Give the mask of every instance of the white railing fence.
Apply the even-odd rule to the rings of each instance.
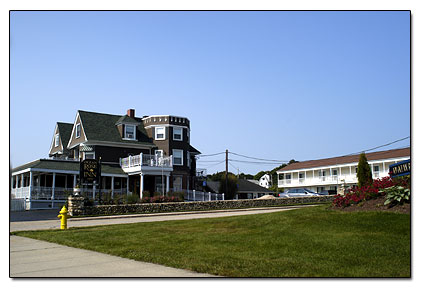
[[[186,191],[184,195],[185,199],[185,201],[207,201],[224,200],[224,194],[220,194],[208,192],[197,191],[193,190],[188,190],[190,191]]]
[[[163,167],[168,168],[173,166],[172,157],[173,156],[165,157],[160,157],[157,155],[144,154],[140,153],[142,154],[127,157],[125,158],[121,158],[120,160],[120,164],[122,168],[127,168],[141,166],[159,167]]]
[[[16,199],[11,199],[10,210],[13,211],[25,211],[26,205],[26,199],[24,198],[20,198]]]

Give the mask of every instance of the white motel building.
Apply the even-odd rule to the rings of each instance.
[[[324,159],[312,160],[293,163],[277,171],[278,177],[278,188],[290,189],[293,188],[306,188],[316,192],[320,192],[324,190],[332,190],[342,194],[342,188],[357,185],[357,179],[356,174],[360,154],[336,157]],[[410,147],[406,148],[366,153],[366,157],[371,168],[374,179],[384,177],[389,175],[389,166],[398,162],[410,159]]]

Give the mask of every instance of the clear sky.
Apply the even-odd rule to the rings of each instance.
[[[125,114],[127,109],[134,108],[137,116],[160,114],[184,115],[191,120],[191,144],[205,155],[229,151],[257,158],[283,160],[305,160],[346,155],[410,136],[410,12],[266,12],[12,12],[10,19],[10,154],[12,167],[40,158],[47,158],[56,122],[73,122],[78,109],[114,114]],[[229,169],[233,172],[255,173],[274,168],[279,164],[246,163],[231,161]],[[224,154],[201,158],[197,167],[207,168],[209,173],[224,170]],[[389,149],[407,146],[411,141],[405,140],[384,148]],[[233,160],[254,161],[239,156],[229,155]]]

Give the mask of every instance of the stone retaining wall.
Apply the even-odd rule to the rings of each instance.
[[[180,212],[185,211],[219,210],[226,209],[234,209],[260,207],[278,206],[299,204],[314,203],[324,203],[333,201],[334,196],[303,197],[295,198],[258,199],[246,200],[230,200],[185,202],[163,203],[149,203],[137,204],[115,205],[84,206],[84,197],[70,196],[68,200],[68,209],[71,216],[102,215],[113,215],[133,213],[139,214],[146,213]]]

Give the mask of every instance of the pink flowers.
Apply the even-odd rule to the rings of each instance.
[[[381,196],[385,195],[385,193],[379,190],[397,185],[401,185],[410,188],[410,178],[399,178],[393,179],[389,176],[382,178],[373,180],[373,184],[369,186],[365,186],[353,188],[348,190],[345,195],[338,195],[334,198],[333,205],[339,207],[344,207],[348,206],[352,204],[356,204],[364,200],[369,200]]]

